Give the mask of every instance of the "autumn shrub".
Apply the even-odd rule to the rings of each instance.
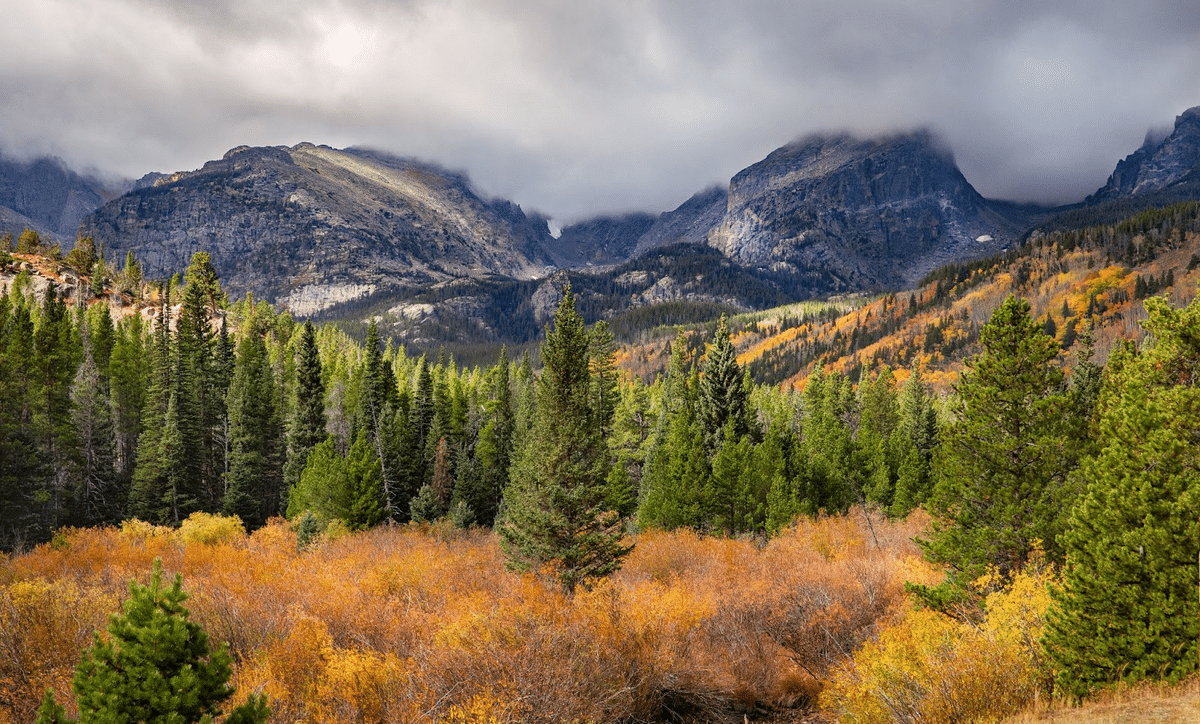
[[[175,535],[179,541],[185,545],[198,544],[210,545],[231,544],[243,541],[246,536],[244,525],[239,517],[205,513],[197,511],[188,516],[181,524]]]
[[[1051,570],[1035,566],[1016,575],[1010,587],[987,595],[984,620],[978,624],[957,620],[930,610],[909,609],[901,619],[883,629],[877,640],[867,642],[850,661],[839,667],[822,696],[822,703],[839,721],[866,724],[874,722],[916,722],[928,723],[997,720],[1020,710],[1040,694],[1049,692],[1050,682],[1039,643],[1049,602],[1048,585],[1052,578]]]
[[[186,535],[132,520],[119,528],[67,531],[57,549],[47,546],[0,562],[0,586],[47,586],[63,593],[41,607],[56,618],[52,626],[4,625],[1,646],[26,652],[5,664],[0,677],[22,671],[62,690],[89,635],[122,598],[129,579],[142,574],[157,556],[168,573],[181,572],[189,583],[191,616],[218,642],[229,642],[238,699],[258,691],[268,696],[274,721],[377,722],[730,721],[812,702],[825,679],[902,608],[902,583],[926,575],[911,539],[924,523],[919,517],[896,522],[859,510],[801,521],[770,541],[706,537],[683,531],[644,533],[620,572],[570,596],[532,576],[508,573],[494,534],[445,524],[382,526],[363,532],[326,531],[301,550],[293,527],[277,519],[247,536],[233,519],[214,516],[189,518]],[[36,682],[21,689],[20,702],[0,706],[14,722],[36,707],[41,693]],[[36,645],[63,631],[58,650]],[[26,604],[19,614],[31,622],[38,611]],[[86,602],[72,610],[67,592]]]
[[[93,631],[104,626],[109,613],[117,608],[117,597],[105,590],[81,586],[71,579],[26,578],[12,581],[0,587],[0,721],[31,722],[46,690],[53,689],[60,698],[70,691],[70,681],[81,652],[90,642]]]

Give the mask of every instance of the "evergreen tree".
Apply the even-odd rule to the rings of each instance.
[[[148,724],[188,724],[211,721],[222,713],[221,705],[235,692],[227,683],[231,675],[230,658],[224,646],[213,650],[203,627],[189,619],[190,613],[184,604],[188,597],[182,590],[181,576],[177,574],[171,587],[163,590],[161,561],[156,560],[149,586],[130,583],[130,597],[124,605],[124,614],[110,618],[107,640],[96,634],[92,648],[88,649],[76,669],[72,685],[78,705],[79,719],[69,721],[49,690],[39,711],[38,724],[58,724],[70,721],[89,722],[144,722]],[[225,721],[232,724],[264,723],[270,713],[264,697],[251,696],[248,702],[232,710]]]
[[[1096,688],[1148,678],[1176,681],[1197,670],[1200,611],[1196,588],[1200,547],[1197,522],[1200,515],[1200,452],[1195,445],[1200,432],[1200,301],[1180,310],[1172,308],[1165,299],[1152,297],[1144,303],[1149,316],[1143,324],[1152,337],[1140,353],[1119,349],[1108,362],[1112,374],[1101,399],[1100,453],[1084,461],[1077,476],[1085,488],[1072,512],[1062,541],[1066,552],[1063,589],[1056,590],[1044,642],[1055,667],[1059,688],[1079,698]]]
[[[106,388],[101,379],[98,368],[89,349],[76,377],[71,391],[76,429],[76,435],[79,445],[76,457],[79,462],[78,479],[73,491],[75,499],[70,507],[75,511],[73,524],[91,526],[117,522],[123,509],[122,492],[117,480],[113,456],[115,440]]]
[[[298,485],[290,491],[287,512],[289,519],[298,516],[309,510],[325,521],[340,518],[352,531],[373,527],[384,519],[384,498],[380,465],[364,430],[360,430],[345,457],[340,455],[335,448],[332,436],[313,448]]]
[[[637,515],[638,525],[641,529],[657,528],[668,530],[681,527],[702,528],[704,515],[703,499],[709,473],[703,430],[698,418],[695,376],[689,373],[686,361],[687,339],[681,332],[674,341],[662,392],[654,435],[648,447]]]
[[[502,544],[511,566],[517,569],[536,567],[553,575],[567,592],[616,570],[632,547],[623,544],[619,515],[605,506],[609,453],[602,431],[609,422],[597,408],[592,369],[603,368],[608,361],[591,359],[594,347],[568,286],[554,315],[553,328],[548,328],[542,350],[544,369],[539,380],[535,421],[512,474],[505,498],[505,520],[499,529]]]
[[[938,430],[937,412],[933,404],[933,397],[924,380],[921,365],[914,362],[909,377],[902,390],[899,399],[899,424],[893,432],[893,447],[899,461],[894,492],[889,509],[890,514],[897,517],[905,516],[916,507],[925,503],[933,487],[933,456],[937,446]]]
[[[10,549],[28,540],[33,530],[34,500],[31,481],[39,479],[43,474],[38,445],[33,425],[35,381],[34,371],[30,366],[33,350],[34,326],[30,310],[16,294],[0,297],[0,309],[5,311],[3,322],[0,326],[0,547]],[[10,300],[13,307],[8,311]]]
[[[475,450],[476,465],[472,476],[463,478],[468,482],[457,498],[469,506],[475,522],[490,528],[495,522],[511,463],[515,422],[507,350],[502,348],[497,364],[492,370],[492,400],[486,405],[487,420],[479,434]]]
[[[743,371],[737,361],[724,314],[714,335],[713,345],[704,361],[699,388],[698,411],[707,448],[713,455],[721,445],[726,427],[737,439],[750,433],[749,389],[746,385]]]
[[[40,315],[34,330],[32,357],[25,361],[35,374],[32,424],[37,441],[43,474],[29,483],[35,486],[43,503],[43,532],[47,533],[70,519],[74,512],[69,510],[72,484],[76,479],[78,442],[76,436],[70,392],[82,357],[78,334],[55,287],[51,285],[46,291]]]
[[[117,478],[127,490],[134,472],[138,442],[142,429],[142,418],[146,401],[152,355],[148,354],[141,315],[130,315],[118,325],[109,366],[110,401],[115,439],[114,462]]]
[[[948,565],[951,586],[964,592],[967,584],[993,568],[1004,581],[1023,566],[1035,551],[1043,547],[1053,561],[1061,560],[1060,530],[1062,509],[1070,502],[1065,477],[1076,464],[1078,448],[1065,418],[1069,413],[1061,369],[1055,364],[1059,348],[1030,316],[1028,302],[1009,296],[981,331],[982,353],[970,360],[955,389],[954,421],[945,430],[939,461],[940,476],[929,502],[934,519],[928,540],[919,541],[930,560]]]
[[[282,513],[283,482],[282,478],[280,441],[282,430],[275,401],[275,381],[265,342],[253,329],[242,338],[238,346],[235,372],[228,392],[229,440],[230,447],[223,505],[224,512],[241,518],[249,529],[261,527],[269,517]]]
[[[292,415],[288,430],[287,462],[284,467],[284,485],[287,490],[300,481],[300,474],[308,460],[308,453],[328,435],[325,425],[325,384],[322,380],[321,356],[317,346],[316,330],[311,322],[305,322],[300,335],[300,343],[296,353],[296,383],[293,396]]]
[[[852,432],[844,420],[851,414],[853,397],[849,382],[839,373],[826,375],[819,364],[809,376],[803,394],[802,447],[808,463],[808,475],[801,497],[801,507],[805,512],[815,513],[820,510],[841,511],[858,501],[858,492],[852,479],[853,447]]]

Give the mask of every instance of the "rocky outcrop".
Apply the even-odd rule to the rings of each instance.
[[[1152,134],[1148,134],[1142,147],[1119,162],[1104,187],[1088,198],[1086,203],[1097,203],[1158,192],[1184,181],[1193,179],[1200,168],[1200,106],[1188,110],[1177,117],[1172,132],[1166,136],[1157,138]]]
[[[306,316],[334,304],[379,291],[425,286],[456,278],[531,278],[544,275],[554,264],[544,247],[550,238],[544,217],[529,216],[508,201],[487,201],[474,194],[465,178],[432,165],[361,149],[340,150],[302,143],[294,148],[236,148],[199,170],[167,176],[111,202],[83,220],[82,231],[95,237],[118,259],[130,250],[142,263],[147,278],[168,275],[185,268],[195,251],[208,251],[224,286],[236,297],[249,292]]]

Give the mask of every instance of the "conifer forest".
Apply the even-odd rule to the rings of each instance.
[[[1071,339],[1029,301],[1030,280],[985,266],[935,275],[932,307],[1004,274],[1008,290],[973,333],[953,378],[928,368],[937,338],[919,354],[862,356],[852,373],[819,360],[785,385],[754,378],[763,363],[734,344],[747,325],[722,316],[706,327],[673,329],[657,373],[637,375],[621,365],[630,358],[604,320],[587,324],[566,284],[535,359],[501,349],[491,364],[467,367],[435,349],[416,352],[385,337],[372,317],[362,341],[335,324],[299,321],[249,297],[231,302],[204,251],[172,280],[144,281],[132,256],[118,269],[84,239],[65,257],[24,236],[0,254],[0,268],[46,254],[77,271],[72,295],[23,269],[0,298],[0,722],[93,720],[112,715],[96,687],[116,692],[121,650],[137,651],[138,631],[196,631],[186,675],[208,693],[201,704],[131,721],[606,722],[796,721],[809,711],[842,722],[953,722],[1001,719],[1050,700],[1074,706],[1115,685],[1185,681],[1197,674],[1200,631],[1200,304],[1153,293],[1197,280],[1193,265],[1150,290],[1144,276],[1127,276],[1141,309],[1138,335],[1097,345],[1101,332],[1072,310]],[[1030,270],[1044,255],[1061,275],[1089,237],[1071,231],[989,264]],[[1132,230],[1128,254],[1161,237],[1180,247],[1196,233],[1163,217],[1160,231]]]

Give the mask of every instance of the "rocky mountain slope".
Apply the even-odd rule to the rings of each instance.
[[[697,194],[674,211],[662,214],[650,228],[626,227],[626,233],[642,232],[636,239],[626,238],[623,245],[632,248],[634,257],[672,243],[703,243],[712,246],[739,264],[768,271],[798,296],[867,289],[894,289],[910,286],[940,264],[996,253],[1020,238],[1033,222],[1047,215],[1044,209],[986,200],[965,180],[947,149],[928,131],[862,139],[845,134],[810,136],[783,147],[733,177],[727,188],[716,187]]]
[[[335,304],[387,290],[421,287],[461,278],[531,278],[545,275],[555,266],[545,247],[552,242],[544,217],[529,216],[510,202],[484,200],[475,194],[464,177],[424,163],[360,149],[339,150],[302,143],[295,147],[237,148],[197,171],[174,174],[111,202],[84,220],[80,232],[92,236],[114,254],[135,253],[149,279],[184,269],[194,251],[208,251],[225,286],[237,296],[249,292],[305,316]]]
[[[913,133],[865,140],[845,135],[813,136],[785,146],[732,178],[725,220],[709,237],[709,243],[743,264],[770,267],[780,271],[825,270],[847,289],[896,289],[910,286],[933,268],[947,262],[992,254],[1017,240],[1031,220],[1014,206],[1000,206],[987,201],[963,178],[950,153],[930,132]]]
[[[1190,178],[1195,178],[1195,173],[1200,166],[1200,106],[1188,110],[1177,117],[1172,132],[1164,138],[1158,139],[1148,135],[1142,147],[1119,162],[1104,187],[1088,198],[1087,203],[1097,203],[1114,199],[1163,191]]]
[[[1106,188],[1065,212],[984,199],[964,178],[944,144],[926,130],[866,139],[844,134],[813,135],[788,144],[733,177],[729,184],[701,191],[671,212],[597,218],[574,224],[552,238],[545,217],[501,200],[481,199],[464,176],[429,164],[361,149],[337,150],[322,146],[238,148],[196,171],[149,176],[82,219],[79,230],[103,244],[110,260],[132,250],[150,279],[182,271],[194,251],[208,250],[226,288],[236,297],[249,292],[298,314],[349,317],[392,311],[398,326],[420,322],[421,337],[465,339],[475,333],[432,323],[440,316],[467,319],[477,309],[499,304],[529,311],[527,323],[508,318],[498,325],[537,329],[537,300],[512,295],[543,293],[556,268],[594,273],[597,314],[660,304],[714,304],[752,309],[766,301],[809,299],[835,293],[906,289],[936,267],[994,254],[1022,239],[1034,227],[1086,225],[1103,213],[1129,215],[1129,207],[1200,195],[1200,108],[1182,113],[1171,136],[1149,143],[1119,164]],[[50,162],[0,181],[0,218],[61,230],[104,196],[88,195],[57,166]],[[703,248],[719,253],[718,259],[688,260]],[[483,335],[504,340],[494,324]],[[422,311],[441,304],[447,315]]]
[[[48,238],[64,243],[73,241],[82,218],[126,189],[120,182],[114,187],[94,178],[82,176],[70,170],[60,159],[45,157],[29,161],[21,161],[0,157],[0,233],[10,232],[17,236],[26,228],[34,229]]]

